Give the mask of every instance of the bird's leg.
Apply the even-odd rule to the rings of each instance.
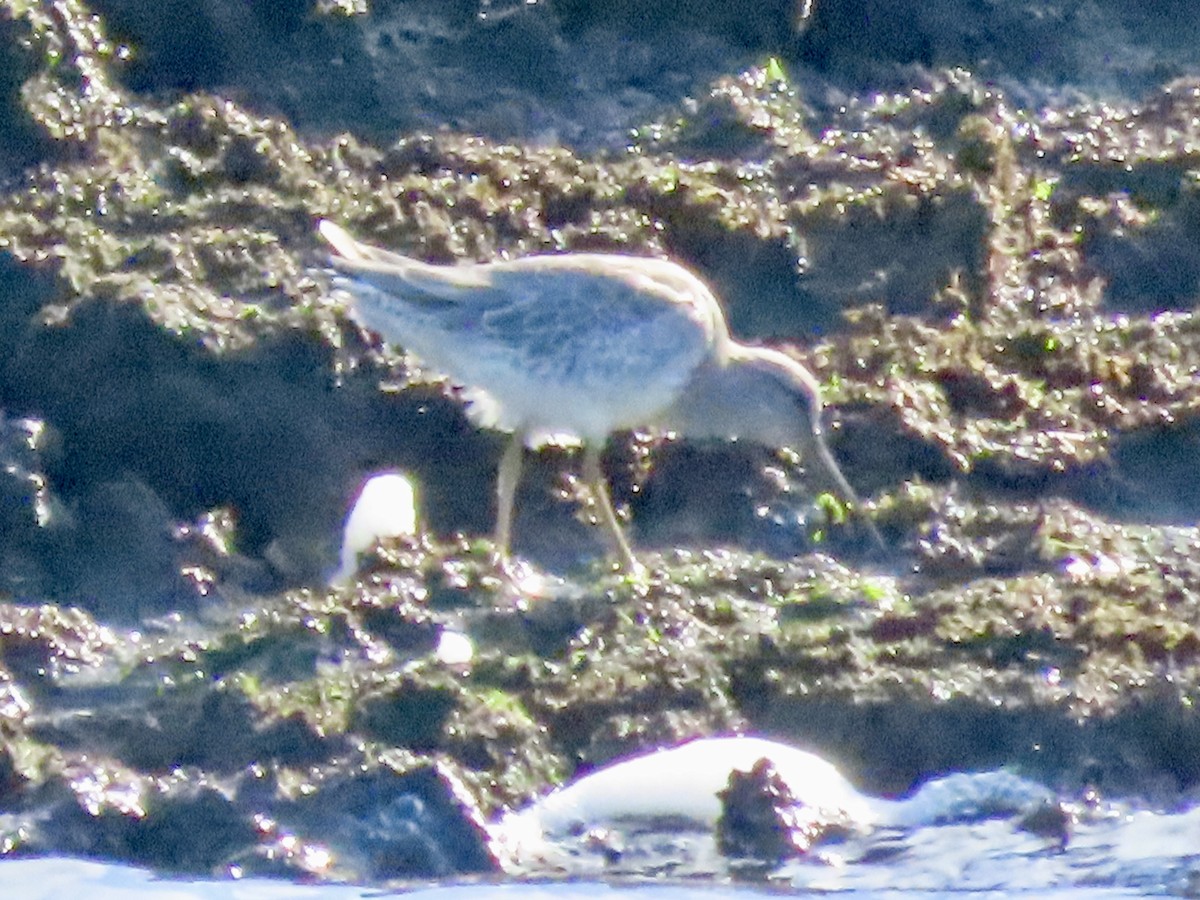
[[[844,498],[852,504],[857,514],[880,551],[886,555],[889,551],[880,533],[873,522],[865,516],[862,503],[857,494],[843,475],[825,441],[819,427],[814,423],[810,445],[815,452],[827,475],[842,494]]]
[[[607,483],[601,468],[600,448],[593,444],[585,444],[583,452],[583,471],[584,479],[600,509],[600,516],[612,539],[623,570],[631,575],[639,570],[639,565],[635,559],[613,509]]]
[[[495,542],[503,560],[507,562],[510,552],[514,505],[522,464],[526,436],[523,430],[514,432],[500,462],[497,478],[497,520],[495,534]]]

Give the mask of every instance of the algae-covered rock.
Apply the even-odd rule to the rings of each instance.
[[[1196,446],[1200,383],[1196,155],[1200,92],[1185,47],[1169,45],[1144,97],[1096,99],[969,72],[968,46],[999,41],[984,70],[1020,56],[950,4],[618,4],[602,17],[588,4],[173,4],[180,21],[133,4],[11,3],[0,8],[0,591],[0,848],[137,861],[160,869],[382,881],[500,870],[487,822],[559,783],[631,752],[714,732],[759,731],[830,755],[867,791],[898,792],[943,771],[1010,765],[1064,790],[1091,789],[1172,802],[1198,784]],[[829,442],[892,552],[875,560],[836,502],[813,496],[800,458],[734,446],[704,447],[652,435],[618,435],[605,460],[646,576],[622,580],[608,570],[566,450],[531,458],[514,539],[529,578],[498,568],[489,540],[499,439],[468,424],[455,389],[397,347],[382,347],[347,321],[313,229],[328,217],[367,240],[439,263],[582,249],[671,256],[699,271],[722,295],[737,336],[784,347],[821,380]],[[326,588],[351,492],[368,474],[395,468],[415,479],[422,533],[376,546],[356,577]],[[1059,51],[1034,67],[1060,87],[1088,42],[1153,32],[1153,16],[1101,3],[1077,21],[1057,6],[1040,19],[993,3],[985,13],[1027,35],[1055,23]],[[858,9],[907,29],[869,65],[840,39]],[[464,634],[474,653],[451,661],[436,652],[442,634]],[[172,40],[188,21],[197,34],[181,56]]]

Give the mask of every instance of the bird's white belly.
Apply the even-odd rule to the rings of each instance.
[[[586,380],[564,382],[543,379],[506,369],[501,377],[485,371],[447,373],[465,388],[471,419],[481,426],[508,431],[526,431],[531,447],[546,443],[603,442],[611,432],[648,425],[676,398],[679,389],[674,379],[653,382],[605,379],[602,383],[590,383]]]

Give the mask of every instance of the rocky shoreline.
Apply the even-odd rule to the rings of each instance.
[[[702,734],[756,731],[821,752],[867,791],[896,795],[941,772],[1008,765],[1067,794],[1091,791],[1175,804],[1200,781],[1196,447],[1200,399],[1199,80],[1167,80],[1139,100],[1079,100],[1025,109],[992,81],[940,64],[894,69],[890,87],[818,102],[806,61],[834,24],[786,55],[797,35],[781,3],[765,40],[728,38],[722,62],[765,51],[685,101],[620,95],[645,115],[623,146],[511,141],[481,127],[433,130],[438,104],[334,138],[322,133],[338,109],[288,119],[211,85],[155,83],[156,44],[134,63],[84,5],[4,3],[0,42],[13,79],[4,84],[0,257],[0,487],[0,838],[9,853],[92,855],[184,872],[247,872],[381,881],[495,870],[483,823],[494,814],[620,755]],[[832,449],[896,552],[887,564],[872,559],[865,538],[809,498],[799,463],[739,447],[701,448],[625,435],[605,460],[648,577],[619,580],[602,561],[603,543],[572,504],[574,458],[554,451],[530,461],[516,551],[568,579],[564,597],[514,598],[485,542],[499,438],[470,428],[450,388],[351,326],[332,293],[314,222],[329,216],[368,239],[437,261],[579,249],[668,254],[703,272],[726,302],[735,333],[786,348],[818,375],[833,409]],[[350,493],[365,474],[395,465],[414,474],[426,535],[384,547],[358,586],[323,588]],[[506,40],[564,48],[589,25],[564,2],[555,13],[509,11]],[[477,647],[470,667],[446,665],[432,653],[441,629],[462,629]],[[296,33],[351,41],[340,18],[308,10]],[[405,34],[385,8],[354,20],[357,35]],[[465,35],[474,21],[456,5],[446,28]]]

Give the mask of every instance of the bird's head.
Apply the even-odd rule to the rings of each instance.
[[[725,360],[697,379],[684,403],[687,409],[688,427],[679,429],[684,435],[736,438],[755,442],[769,447],[793,449],[801,453],[811,474],[832,491],[857,508],[862,508],[858,496],[845,477],[825,442],[822,422],[823,404],[818,380],[802,364],[779,351],[733,344]],[[866,525],[875,543],[886,551],[884,542],[873,524],[867,519]]]
[[[752,441],[773,448],[788,448],[805,452],[821,433],[822,400],[818,382],[802,364],[778,350],[734,345],[720,377],[724,383],[725,402],[721,404],[729,421],[728,436]]]

